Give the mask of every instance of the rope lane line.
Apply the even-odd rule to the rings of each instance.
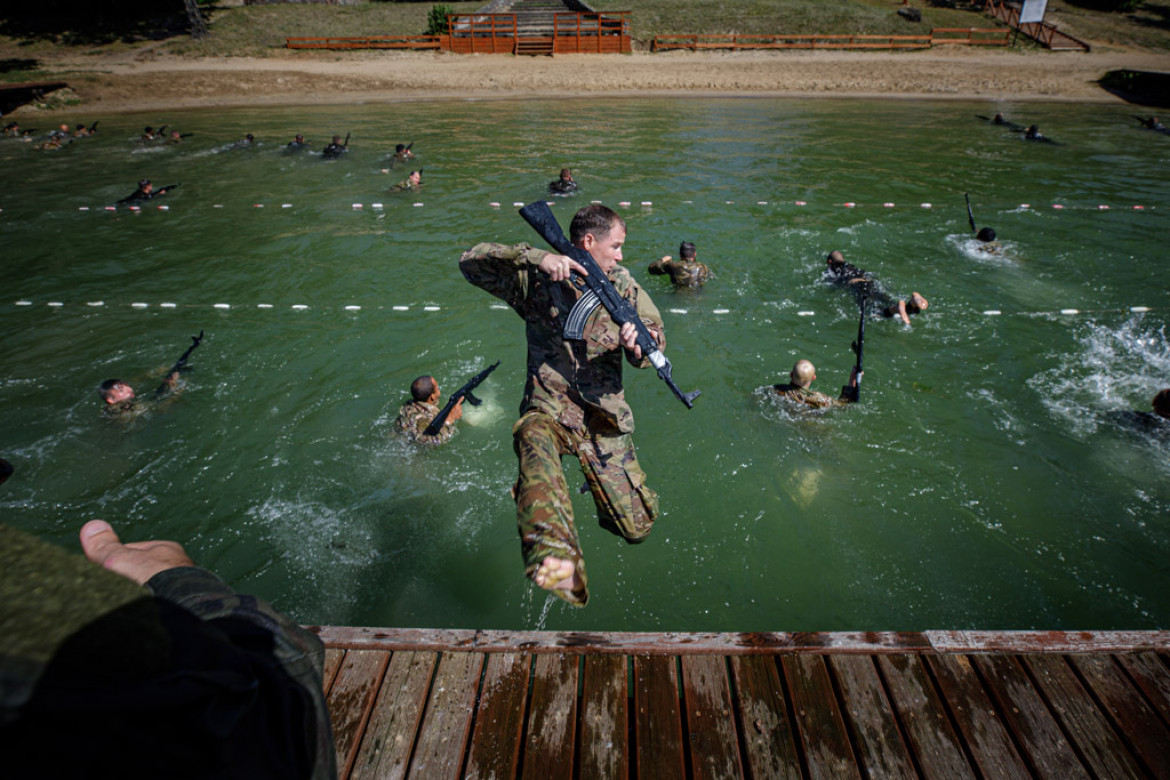
[[[310,310],[355,312],[368,311],[387,311],[404,312],[421,311],[427,313],[475,308],[470,306],[442,306],[434,304],[407,304],[367,306],[355,304],[312,306],[305,304],[278,305],[264,302],[253,304],[233,304],[222,302],[207,304],[180,304],[170,301],[153,304],[141,301],[108,304],[103,300],[68,303],[58,300],[49,300],[40,305],[54,309],[61,309],[82,307],[91,308],[112,308],[126,307],[136,310],[145,310],[153,307],[169,310],[179,309],[194,310],[210,308],[223,311],[253,308],[261,310],[287,309],[293,311],[306,311]],[[1070,307],[1049,311],[1006,311],[999,309],[988,309],[975,312],[987,317],[1010,316],[1070,316],[1115,313],[1146,313],[1158,311],[1170,311],[1170,306],[1154,307],[1143,305],[1133,305],[1120,308],[1110,308],[1086,310]],[[731,314],[737,310],[725,307],[716,307],[709,309],[685,308],[668,308],[669,313],[680,316],[711,314],[720,316]],[[20,299],[11,303],[15,308],[32,309],[39,305],[30,299]],[[799,317],[814,317],[818,314],[815,310],[800,309],[794,313]],[[496,310],[510,310],[505,304],[490,304],[488,308]]]

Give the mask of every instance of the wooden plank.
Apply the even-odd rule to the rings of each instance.
[[[927,631],[924,636],[936,652],[976,653],[999,652],[1036,654],[1041,653],[1139,652],[1170,649],[1170,631],[1152,630],[1148,631],[1088,631],[1076,632],[1054,631]]]
[[[722,778],[743,776],[727,671],[727,660],[724,656],[682,656],[681,665],[692,776],[696,778]]]
[[[402,651],[394,654],[387,669],[350,776],[352,780],[363,780],[367,778],[382,778],[399,779],[405,777],[411,754],[413,750],[438,656],[434,653]]]
[[[579,761],[579,780],[623,780],[628,777],[629,753],[628,741],[629,729],[628,694],[628,660],[625,656],[591,655],[584,658],[581,730]]]
[[[1064,657],[1052,655],[1024,656],[1025,662],[1052,709],[1091,770],[1099,776],[1113,778],[1144,776],[1141,769],[1073,673]]]
[[[1041,777],[1062,780],[1066,778],[1089,778],[1088,773],[1057,721],[1040,696],[1017,657],[1005,655],[976,655],[971,658],[1009,727],[1021,745],[1025,759],[1034,772]]]
[[[339,777],[348,777],[366,724],[389,660],[389,654],[380,650],[347,651],[327,698],[339,773]]]
[[[683,778],[685,773],[676,661],[674,656],[635,656],[633,662],[635,717],[635,749],[637,776],[641,780],[660,778]]]
[[[913,761],[898,726],[894,709],[887,697],[872,656],[830,656],[829,664],[838,682],[844,709],[863,763],[863,773],[871,777],[910,777],[916,774]]]
[[[730,660],[736,693],[736,704],[740,712],[748,773],[750,777],[798,779],[802,777],[800,761],[776,662],[773,657],[755,656],[732,656]]]
[[[575,655],[547,655],[536,656],[532,689],[532,696],[523,761],[522,777],[528,780],[555,780],[573,777],[577,689],[579,657]]]
[[[974,773],[951,724],[946,710],[933,685],[923,659],[919,657],[893,655],[878,657],[878,663],[890,692],[890,698],[905,729],[909,743],[925,775],[929,777],[974,778]]]
[[[820,657],[805,655],[784,656],[782,664],[793,704],[794,714],[811,778],[829,778],[860,777],[858,765],[852,750],[842,714],[839,708],[824,659]]]
[[[1127,654],[1115,656],[1116,659],[1127,672],[1161,716],[1164,722],[1170,725],[1170,672],[1160,656],[1154,653],[1143,653],[1141,654]]]
[[[409,777],[427,780],[458,777],[463,764],[464,750],[468,737],[484,659],[481,653],[454,652],[443,654],[438,665],[419,735],[418,743],[409,767]]]
[[[516,777],[530,675],[531,655],[515,653],[501,653],[488,656],[482,691],[477,708],[467,767],[464,773],[465,778]]]
[[[948,707],[953,716],[982,776],[988,778],[1028,777],[1029,771],[1011,738],[1006,725],[997,713],[995,706],[967,656],[954,655],[932,655],[926,656]]]
[[[1146,702],[1141,694],[1109,655],[1075,655],[1068,657],[1085,683],[1096,697],[1115,728],[1132,747],[1133,751],[1149,772],[1155,775],[1170,773],[1170,733],[1156,711]]]
[[[344,657],[346,651],[338,648],[327,647],[325,654],[323,666],[323,690],[327,694],[332,686],[334,679]]]

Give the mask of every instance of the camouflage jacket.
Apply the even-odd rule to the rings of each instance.
[[[806,405],[813,408],[821,408],[853,402],[857,400],[856,388],[848,386],[843,386],[841,395],[835,399],[823,393],[793,384],[785,384],[783,385],[775,385],[771,388],[776,394],[788,400]]]
[[[424,434],[425,429],[440,411],[438,406],[424,402],[412,400],[401,407],[394,425],[395,430],[413,443],[438,445],[447,442],[453,436],[455,421],[448,418],[438,433],[430,436]]]
[[[467,280],[504,301],[525,320],[528,349],[526,386],[519,413],[537,409],[545,412],[573,431],[610,435],[630,433],[634,428],[633,414],[625,400],[622,379],[622,356],[638,369],[651,365],[645,357],[637,361],[619,343],[619,329],[603,306],[598,306],[587,320],[581,341],[563,339],[564,321],[582,292],[569,282],[552,283],[535,269],[548,252],[523,244],[512,246],[481,242],[463,254],[459,265]],[[616,290],[634,306],[643,322],[656,334],[660,349],[666,348],[661,316],[654,304],[623,266],[616,266],[608,275]]]
[[[677,287],[699,287],[708,280],[710,273],[706,265],[697,261],[690,261],[660,260],[651,263],[648,269],[650,274],[658,275],[669,274],[673,285]]]

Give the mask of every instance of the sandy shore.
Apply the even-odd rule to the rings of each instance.
[[[461,97],[490,98],[582,95],[642,96],[658,94],[873,97],[1034,101],[1122,102],[1096,83],[1107,71],[1124,68],[1170,71],[1170,55],[1139,52],[1015,52],[954,46],[915,52],[791,51],[781,52],[686,52],[528,57],[387,51],[341,52],[278,51],[274,57],[190,59],[155,56],[149,51],[96,58],[81,58],[51,63],[63,72],[82,103],[69,110],[127,111],[209,106],[290,105],[369,102]]]

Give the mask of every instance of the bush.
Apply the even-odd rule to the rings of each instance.
[[[450,6],[446,5],[435,5],[430,10],[428,14],[428,26],[426,34],[431,35],[439,35],[446,34],[448,30],[447,15],[455,13],[454,9]]]

